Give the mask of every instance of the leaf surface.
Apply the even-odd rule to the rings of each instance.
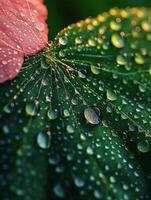
[[[59,199],[88,200],[97,199],[114,200],[150,199],[150,195],[148,190],[150,169],[149,165],[150,159],[151,109],[150,110],[151,98],[150,92],[151,80],[150,56],[151,48],[151,36],[150,9],[138,8],[124,10],[114,9],[95,18],[90,18],[68,27],[59,33],[53,44],[37,55],[26,59],[24,66],[17,78],[10,82],[0,86],[0,129],[1,133],[0,138],[1,171],[0,182],[2,199]]]

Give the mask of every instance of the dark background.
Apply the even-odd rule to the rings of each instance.
[[[49,30],[49,39],[53,39],[58,32],[65,27],[70,24],[76,22],[89,16],[93,16],[94,17],[98,15],[98,14],[108,10],[113,7],[123,7],[150,6],[151,8],[151,0],[45,0],[45,4],[47,5],[49,12],[48,20]]]

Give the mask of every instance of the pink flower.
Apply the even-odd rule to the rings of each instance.
[[[47,17],[47,9],[43,4],[43,0],[0,0],[0,84],[15,77],[19,72],[22,65],[24,61],[24,56],[28,56],[33,55],[45,47],[48,41],[48,29],[45,21]]]

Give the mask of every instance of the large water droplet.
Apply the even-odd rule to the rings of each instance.
[[[84,110],[84,116],[88,123],[93,124],[95,125],[100,123],[100,110],[96,107],[93,108],[91,107],[87,108]]]
[[[38,105],[35,105],[35,103],[30,103],[26,105],[25,110],[27,115],[31,116],[35,116],[37,113],[38,109]]]
[[[47,113],[47,115],[50,121],[51,120],[55,120],[58,116],[58,112],[56,111],[49,110]]]
[[[90,65],[92,66],[89,68],[91,68],[91,72],[96,75],[98,75],[100,72],[99,67],[94,65]]]
[[[59,40],[59,44],[62,45],[66,45],[67,43],[67,37],[60,37]]]
[[[74,180],[75,185],[80,188],[83,187],[84,187],[85,183],[83,179],[80,177],[75,177]]]
[[[124,45],[124,40],[119,34],[115,33],[111,36],[111,41],[113,45],[117,48],[123,48],[125,44]]]
[[[65,117],[69,117],[70,115],[70,113],[66,108],[63,112],[63,113]]]
[[[151,31],[151,23],[146,21],[143,21],[141,25],[143,30],[146,31],[146,32]]]
[[[37,143],[40,148],[44,149],[48,149],[50,147],[51,141],[51,136],[48,134],[41,132],[40,132],[37,137]]]
[[[59,183],[55,185],[53,189],[55,195],[60,198],[64,198],[65,196],[65,192],[61,184],[60,185]]]
[[[117,31],[121,29],[121,24],[114,21],[111,21],[110,24],[111,29]]]
[[[67,133],[74,133],[75,131],[75,126],[73,125],[67,125],[66,129],[67,131]]]
[[[150,151],[150,145],[148,141],[142,141],[138,143],[137,146],[138,150],[143,153],[148,153],[146,152]]]
[[[107,90],[107,99],[111,101],[115,101],[117,98],[116,94],[111,91],[112,90]]]
[[[93,149],[91,147],[87,147],[86,152],[88,155],[93,155],[94,153]]]
[[[116,59],[116,62],[120,65],[125,65],[127,62],[125,57],[121,55],[118,55]]]
[[[136,54],[135,57],[135,61],[137,64],[141,64],[140,65],[145,63],[145,61],[144,57],[140,54]]]

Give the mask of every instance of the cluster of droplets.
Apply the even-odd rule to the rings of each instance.
[[[104,199],[111,200],[113,195],[118,199],[129,200],[131,193],[136,193],[137,199],[141,199],[148,198],[147,194],[142,195],[141,192],[144,186],[144,182],[139,169],[135,164],[135,159],[129,155],[128,151],[123,144],[128,141],[135,142],[136,149],[143,155],[150,152],[150,141],[149,141],[151,121],[151,110],[148,106],[150,102],[150,98],[146,99],[144,97],[150,89],[147,85],[151,74],[151,69],[146,64],[150,55],[150,49],[142,48],[139,45],[151,40],[150,31],[150,24],[144,16],[141,9],[122,10],[112,9],[109,14],[106,13],[94,19],[89,18],[76,24],[66,29],[58,35],[54,43],[54,58],[49,51],[43,55],[48,62],[39,61],[33,75],[28,77],[28,72],[26,75],[26,67],[22,77],[27,76],[28,82],[24,83],[28,85],[28,90],[14,81],[11,85],[12,89],[15,84],[16,89],[20,93],[13,96],[14,103],[4,107],[3,111],[5,115],[0,114],[0,119],[6,116],[18,116],[13,119],[15,123],[19,123],[25,136],[30,136],[34,138],[30,144],[34,144],[34,148],[38,150],[39,155],[46,152],[48,163],[53,171],[50,175],[53,179],[54,174],[60,177],[65,177],[66,180],[62,181],[59,179],[54,182],[51,187],[53,194],[60,199],[67,199],[68,189],[72,183],[82,197],[92,194],[92,199]],[[11,126],[5,123],[2,128],[5,135],[9,135]],[[24,107],[15,111],[15,106],[19,105],[19,99],[23,93],[23,98],[22,102]],[[24,156],[24,152],[21,147],[16,153],[19,158]],[[133,30],[126,31],[127,20],[133,28]],[[11,88],[5,98],[9,98],[14,92]],[[22,195],[22,190],[17,190],[18,197]],[[128,176],[133,182],[126,181]],[[139,38],[140,44],[134,41]],[[143,37],[141,37],[140,31],[143,31]],[[119,135],[124,141],[119,140]],[[141,25],[137,24],[141,19]],[[109,190],[107,195],[105,189]],[[122,185],[119,184],[122,179]]]

